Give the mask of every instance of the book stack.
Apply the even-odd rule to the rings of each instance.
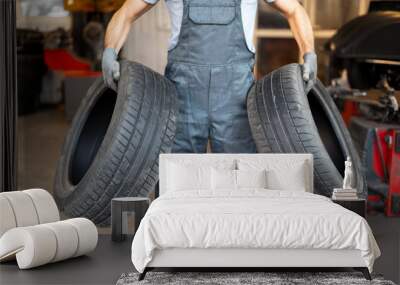
[[[358,199],[357,194],[357,190],[355,189],[349,189],[335,188],[332,195],[332,199],[337,200],[353,200]]]

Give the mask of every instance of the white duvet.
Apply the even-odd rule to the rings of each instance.
[[[187,191],[166,193],[154,201],[141,222],[132,244],[132,261],[136,269],[141,273],[151,260],[155,249],[176,248],[271,248],[278,249],[282,248],[297,249],[359,249],[367,267],[372,271],[374,260],[381,254],[367,222],[360,216],[334,203],[327,198],[322,196],[305,192],[249,189],[225,193],[221,192],[218,197],[204,192],[200,194],[196,191]]]

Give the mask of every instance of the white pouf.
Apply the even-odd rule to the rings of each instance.
[[[60,218],[58,209],[52,196],[46,190],[40,189],[30,189],[22,191],[4,192],[0,193],[0,262],[16,258],[18,265],[20,269],[26,269],[86,254],[96,248],[98,237],[97,227],[89,220],[85,218],[77,218],[63,221],[59,221]]]
[[[23,193],[28,194],[32,200],[39,220],[39,224],[49,223],[54,222],[60,220],[59,211],[57,206],[52,195],[48,191],[41,189],[30,189],[28,190],[24,190]]]
[[[17,226],[16,223],[15,217],[10,202],[4,197],[0,195],[0,237],[7,231]]]
[[[52,223],[26,227],[17,227],[6,232],[0,239],[0,260],[8,260],[15,255],[18,265],[20,269],[26,269],[86,254],[95,249],[98,239],[97,229],[93,223],[89,220],[84,218],[77,218],[64,221],[60,221]]]
[[[0,193],[0,211],[1,215],[0,228],[0,236],[10,229],[17,227],[32,226],[34,225],[58,221],[60,218],[57,206],[51,194],[42,189],[30,189],[28,190],[20,191],[4,192]]]
[[[33,202],[29,195],[21,191],[16,191],[14,192],[5,192],[1,193],[1,196],[7,199],[11,207],[17,227],[31,226],[39,223],[38,216]]]

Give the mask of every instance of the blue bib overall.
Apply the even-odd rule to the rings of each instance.
[[[183,0],[184,5],[181,29],[178,44],[168,53],[168,62],[165,73],[168,78],[175,83],[178,92],[179,110],[177,121],[177,132],[172,152],[191,153],[202,153],[206,152],[208,140],[210,140],[211,150],[215,153],[255,153],[255,145],[251,135],[246,108],[246,99],[247,93],[254,80],[252,72],[254,61],[254,55],[247,47],[241,18],[241,0]]]

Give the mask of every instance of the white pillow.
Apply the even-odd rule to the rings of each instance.
[[[223,190],[228,191],[232,191],[237,190],[243,188],[267,188],[267,181],[266,170],[240,170],[218,169],[212,168],[211,171],[212,189],[219,191]]]
[[[267,176],[268,186],[269,189],[280,190],[295,191],[299,191],[306,192],[307,178],[303,167],[300,167],[291,169],[290,173],[285,177],[282,173],[276,170],[271,170],[267,172]]]
[[[210,174],[211,168],[203,166],[190,166],[173,163],[170,163],[168,169],[167,189],[171,191],[181,191],[197,189],[211,189],[211,179]]]
[[[226,169],[220,169],[212,168],[211,173],[212,189],[215,190],[227,190],[229,191],[236,190],[236,170]]]
[[[263,170],[236,170],[236,174],[237,188],[267,188],[267,172],[264,168]]]
[[[310,183],[307,175],[307,166],[305,161],[297,161],[285,160],[277,158],[273,160],[238,160],[238,170],[259,170],[266,169],[267,173],[267,188],[275,190],[303,191],[307,191],[309,183]]]

